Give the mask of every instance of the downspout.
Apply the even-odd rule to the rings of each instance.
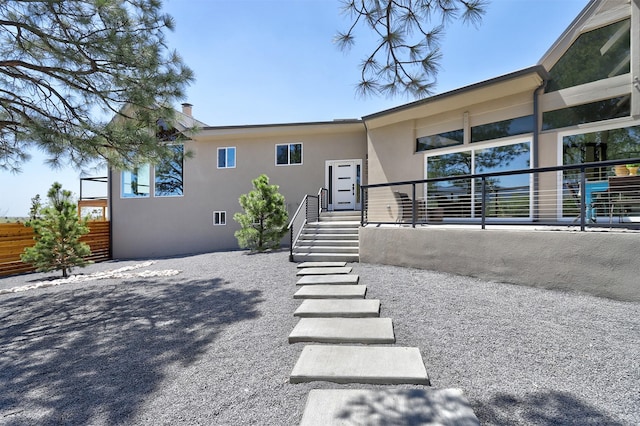
[[[539,168],[539,138],[541,118],[539,108],[539,93],[545,89],[549,79],[545,76],[541,84],[533,91],[533,112],[534,118],[533,141],[533,161],[532,168],[535,169]],[[539,221],[539,183],[538,174],[534,173],[533,180],[534,202],[533,217],[533,221]]]
[[[112,211],[113,213],[112,182],[112,168],[108,166],[108,201],[109,223],[109,259],[112,260],[113,258],[113,216]]]

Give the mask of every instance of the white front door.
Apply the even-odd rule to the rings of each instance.
[[[356,202],[359,198],[358,192],[360,189],[359,175],[361,160],[344,160],[340,161],[327,161],[327,179],[328,189],[330,193],[329,198],[329,210],[354,210],[358,207]]]

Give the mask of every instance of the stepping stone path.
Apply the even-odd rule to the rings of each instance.
[[[419,348],[393,346],[395,339],[391,318],[380,318],[380,300],[365,300],[366,285],[359,284],[359,278],[345,262],[306,262],[298,265],[298,288],[293,297],[303,301],[293,314],[301,319],[289,335],[289,343],[307,342],[316,344],[304,346],[290,376],[290,384],[319,381],[389,385],[406,384],[429,386],[430,382]],[[352,389],[334,389],[312,390],[309,395],[301,423],[306,426],[360,424],[374,425],[393,424],[448,425],[480,425],[461,389],[400,389],[391,387],[378,390]]]
[[[353,284],[357,284],[359,281],[359,276],[351,274],[344,274],[342,275],[309,275],[303,276],[298,280],[297,285],[304,285],[337,284],[335,285],[346,284],[348,285]]]
[[[314,275],[326,275],[343,274],[347,274],[351,272],[353,268],[346,266],[342,267],[313,267],[301,269],[297,272],[297,276]]]
[[[310,318],[313,317],[324,317],[335,318],[352,317],[357,318],[378,317],[380,312],[380,301],[373,299],[304,299],[294,314],[294,316]]]
[[[365,297],[366,289],[366,285],[315,285],[313,286],[303,286],[293,295],[294,299],[326,299],[330,298],[347,299],[361,299]]]

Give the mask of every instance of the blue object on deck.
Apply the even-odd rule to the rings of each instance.
[[[593,193],[600,192],[604,192],[608,191],[609,186],[608,181],[587,181],[585,184],[585,210],[586,218],[592,221],[596,222],[596,213],[595,209],[593,205]]]

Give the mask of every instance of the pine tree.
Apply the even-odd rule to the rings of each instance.
[[[286,234],[287,228],[288,214],[286,208],[284,196],[278,192],[279,185],[269,185],[269,178],[263,174],[252,181],[254,189],[247,194],[241,195],[239,201],[245,212],[234,214],[234,219],[242,228],[234,233],[241,248],[248,248],[253,251],[262,251],[273,248],[279,248],[282,237]]]
[[[83,266],[92,263],[83,259],[91,253],[88,245],[79,241],[80,237],[88,233],[87,219],[79,219],[76,206],[71,197],[71,191],[63,190],[60,183],[55,182],[48,192],[49,205],[39,210],[38,216],[28,221],[26,225],[32,227],[35,234],[34,238],[36,242],[33,247],[26,248],[20,259],[26,263],[30,263],[39,271],[45,272],[55,270],[62,270],[63,277],[67,277],[72,267]]]
[[[186,87],[193,81],[193,74],[177,53],[169,49],[165,33],[174,29],[174,20],[162,11],[162,2],[158,0],[6,0],[0,2],[0,159],[0,169],[17,170],[29,157],[29,151],[37,148],[47,155],[49,163],[54,166],[64,165],[68,162],[81,168],[104,159],[111,165],[125,168],[133,164],[149,161],[155,162],[171,154],[170,150],[149,131],[160,120],[170,123],[174,121],[172,104],[185,96]]]

